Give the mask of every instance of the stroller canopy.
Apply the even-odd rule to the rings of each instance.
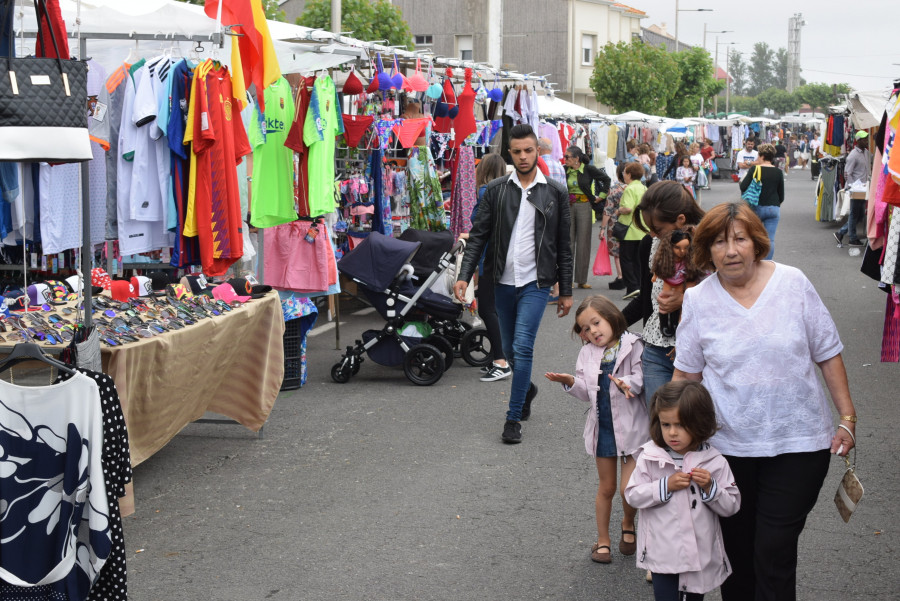
[[[373,231],[355,248],[340,259],[337,265],[340,272],[363,283],[367,287],[378,290],[384,290],[388,288],[404,264],[410,262],[417,252],[420,246],[420,242],[410,242],[388,237],[378,232]]]
[[[414,269],[417,285],[425,281],[431,273],[437,269],[441,256],[453,247],[454,239],[450,231],[435,232],[413,229],[407,229],[400,235],[398,239],[413,242],[421,242],[422,246],[411,263]]]

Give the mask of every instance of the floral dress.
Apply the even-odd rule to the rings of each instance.
[[[408,187],[410,198],[410,228],[434,231],[445,231],[443,200],[440,184],[430,150],[426,145],[410,149],[407,166],[409,175]]]
[[[604,212],[609,218],[606,229],[605,235],[610,256],[619,257],[620,241],[611,235],[612,229],[618,220],[616,212],[618,209],[625,187],[620,183],[612,187],[607,197]]]

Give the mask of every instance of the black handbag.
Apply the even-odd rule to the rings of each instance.
[[[611,235],[618,240],[624,240],[625,236],[626,236],[630,226],[617,221],[613,226],[611,231]]]
[[[87,65],[85,61],[56,58],[25,57],[13,58],[13,36],[10,36],[9,57],[0,57],[0,161],[43,162],[62,163],[92,160],[92,152],[88,130],[87,87]],[[58,58],[59,53],[44,0],[33,0],[38,23],[38,38],[42,36],[43,13]],[[10,7],[16,3],[8,2]]]

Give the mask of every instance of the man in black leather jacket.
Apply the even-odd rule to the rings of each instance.
[[[537,168],[538,141],[530,125],[522,124],[510,129],[510,153],[514,161],[515,171],[488,184],[468,239],[465,253],[454,291],[459,299],[464,297],[468,282],[474,274],[486,243],[490,242],[484,264],[494,275],[496,308],[500,322],[504,353],[513,367],[511,390],[502,440],[507,443],[521,442],[521,421],[528,420],[537,388],[531,380],[533,349],[537,333],[552,286],[559,281],[560,290],[557,313],[560,318],[567,315],[572,305],[572,259],[568,191],[561,184],[546,179]]]

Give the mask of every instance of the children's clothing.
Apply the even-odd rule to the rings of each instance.
[[[664,574],[678,574],[678,591],[703,594],[717,588],[732,572],[724,549],[719,518],[735,514],[740,509],[740,494],[734,482],[734,477],[726,460],[717,450],[704,442],[698,450],[684,453],[681,470],[677,469],[675,457],[652,441],[641,446],[635,469],[625,490],[626,502],[639,510],[637,542],[637,567]],[[710,473],[712,480],[709,495],[693,482],[687,488],[674,492],[668,492],[668,478],[678,471],[688,473],[695,468],[702,468]]]
[[[602,394],[608,401],[615,443],[614,456],[632,456],[649,437],[649,419],[642,392],[643,376],[641,360],[643,345],[638,335],[625,331],[618,342],[619,348],[611,371],[604,371],[604,359],[607,349],[589,343],[582,347],[576,363],[575,384],[566,392],[586,402],[598,404]],[[601,425],[598,410],[588,412],[584,432],[585,450],[591,456],[613,456],[598,454]],[[629,399],[608,377],[609,372],[629,386],[635,396]],[[594,374],[600,375],[595,380]]]

